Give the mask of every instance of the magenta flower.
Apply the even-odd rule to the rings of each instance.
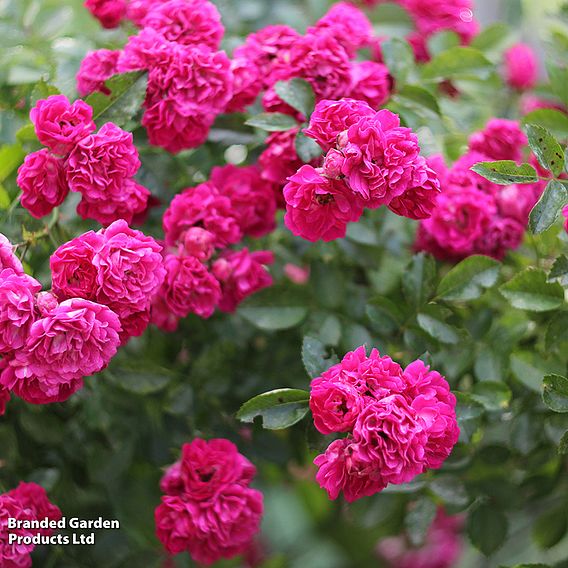
[[[27,510],[32,511],[35,519],[42,520],[47,518],[51,521],[59,521],[62,517],[61,510],[57,506],[50,502],[47,494],[44,488],[37,484],[32,482],[20,482],[16,488],[9,491],[6,495],[8,495],[17,501]],[[53,534],[53,529],[40,529],[32,532],[47,535]]]
[[[352,86],[349,95],[351,98],[367,102],[372,108],[377,110],[387,102],[390,96],[393,82],[388,69],[384,64],[371,61],[363,61],[353,63],[351,74],[352,76]]]
[[[531,89],[535,86],[538,80],[538,59],[533,49],[529,45],[522,43],[517,43],[509,48],[504,54],[505,70],[505,78],[508,85],[521,91]]]
[[[40,142],[57,155],[66,155],[83,139],[95,131],[96,127],[92,119],[92,108],[82,101],[78,100],[71,104],[64,95],[54,95],[45,99],[39,100],[30,112],[30,119],[34,125],[36,134]]]
[[[9,268],[21,275],[24,271],[21,263],[14,253],[14,248],[13,246],[6,236],[0,233],[0,272],[4,269]]]
[[[474,133],[469,140],[469,149],[474,152],[478,152],[485,155],[491,160],[506,160],[521,161],[523,156],[523,150],[526,146],[528,142],[526,136],[521,129],[517,121],[497,118],[490,119],[482,131]]]
[[[94,17],[98,19],[103,27],[109,29],[118,27],[124,17],[125,17],[127,9],[127,0],[86,0],[85,5]]]
[[[106,95],[110,95],[110,91],[105,85],[105,81],[114,75],[118,73],[117,66],[119,56],[121,52],[117,50],[99,49],[88,53],[82,61],[76,76],[77,84],[77,90],[80,96],[84,97],[94,92],[99,91]]]
[[[224,112],[242,112],[256,100],[262,88],[262,81],[257,67],[253,65],[246,59],[242,57],[231,60],[231,70],[233,77],[233,95]]]

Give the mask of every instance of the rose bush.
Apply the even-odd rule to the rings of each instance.
[[[508,3],[514,20],[487,25],[483,0],[240,1],[178,0],[7,0],[0,7],[6,57],[0,58],[0,560],[1,566],[118,566],[389,567],[564,566],[568,560],[566,460],[568,449],[568,307],[567,11],[558,9],[551,20],[531,3]],[[122,530],[97,533],[95,547],[9,546],[6,519],[58,518],[66,517],[119,519]]]

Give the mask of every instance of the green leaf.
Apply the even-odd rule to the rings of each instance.
[[[430,256],[423,253],[418,253],[413,258],[403,277],[402,284],[404,294],[406,298],[412,306],[418,307],[429,300],[434,290],[434,283],[436,276],[436,265],[434,259]]]
[[[281,113],[260,113],[247,120],[245,124],[251,126],[270,132],[285,131],[296,128],[298,124],[296,120],[292,116]]]
[[[514,162],[510,160],[500,160],[502,161],[484,162],[480,162],[472,166],[470,169],[485,178],[494,183],[502,185],[533,183],[538,181],[536,170],[529,164],[524,163],[519,166]]]
[[[19,165],[24,161],[25,153],[20,144],[13,144],[11,145],[3,145],[0,149],[0,182],[2,182],[19,167]]]
[[[456,344],[459,342],[460,338],[455,328],[447,324],[431,314],[421,313],[417,315],[417,320],[420,327],[422,329],[432,337],[445,344]]]
[[[394,37],[381,43],[381,48],[384,61],[389,70],[390,74],[394,77],[396,85],[396,89],[401,89],[406,82],[410,74],[414,68],[414,57],[412,49],[406,41]]]
[[[568,137],[568,116],[564,113],[555,109],[538,109],[529,113],[522,118],[521,122],[523,125],[534,124],[542,126],[558,138],[560,139],[564,139]]]
[[[564,303],[564,289],[557,283],[547,283],[546,274],[543,270],[530,267],[515,275],[511,280],[504,284],[499,288],[500,292],[509,302],[513,306],[519,309],[539,312],[551,310],[558,308]]]
[[[443,80],[443,79],[468,77],[487,78],[494,67],[492,63],[479,51],[471,47],[456,46],[436,55],[431,61],[425,64],[422,69],[422,78],[428,81]]]
[[[507,536],[508,528],[507,518],[499,509],[488,503],[483,503],[471,512],[468,517],[467,530],[470,539],[473,545],[485,555],[489,556],[502,546]]]
[[[308,119],[314,109],[315,97],[311,84],[305,80],[300,78],[295,78],[288,81],[279,81],[273,86],[276,93],[283,101],[306,117]]]
[[[568,106],[568,68],[557,66],[551,63],[547,63],[546,65],[549,78],[553,93],[560,99],[565,106]]]
[[[469,257],[462,261],[450,270],[442,279],[437,289],[437,297],[441,299],[453,301],[464,301],[476,299],[482,295],[485,289],[490,288],[496,284],[499,275],[500,263],[493,259],[485,256],[478,255]]]
[[[236,416],[241,422],[253,422],[255,417],[261,416],[263,420],[263,427],[266,429],[283,429],[291,426],[301,420],[309,412],[309,393],[305,390],[284,388],[267,392],[257,396],[244,403],[239,410]]]
[[[550,180],[541,196],[529,214],[529,229],[535,234],[540,234],[552,226],[558,217],[564,205],[568,204],[568,189],[556,180]]]
[[[418,111],[425,109],[439,115],[441,114],[437,99],[435,97],[431,92],[421,87],[413,85],[404,85],[396,94],[392,99],[411,109]]]
[[[257,328],[265,330],[279,330],[291,328],[301,323],[305,318],[307,314],[307,308],[303,307],[243,307],[237,312],[243,317]]]
[[[455,392],[455,395],[457,400],[456,411],[456,415],[460,429],[460,440],[462,437],[465,441],[469,441],[480,425],[481,419],[485,412],[483,405],[479,401],[474,399],[469,393]]]
[[[512,394],[510,389],[506,384],[501,382],[484,381],[475,384],[473,390],[472,398],[482,404],[486,410],[493,411],[503,410],[508,408]]]
[[[549,274],[549,280],[556,280],[564,287],[568,287],[568,258],[566,255],[562,254],[555,260]]]
[[[546,374],[547,370],[540,367],[541,361],[535,353],[525,351],[521,351],[511,355],[510,364],[511,370],[515,378],[525,386],[535,392],[541,392],[543,376]]]
[[[110,378],[115,385],[128,392],[140,395],[146,395],[158,392],[166,387],[174,379],[174,374],[167,369],[158,367],[146,370],[145,366],[139,368],[135,367],[129,368],[113,368],[112,371],[105,371],[104,375]]]
[[[469,498],[462,481],[455,476],[445,475],[440,475],[431,480],[429,486],[430,490],[446,504],[461,508],[467,505],[469,501]]]
[[[404,315],[397,304],[387,298],[381,297],[374,297],[367,306],[366,311],[368,317],[374,329],[386,335],[397,333],[403,325],[404,321]]]
[[[316,141],[306,136],[302,132],[298,132],[295,139],[295,145],[296,153],[303,162],[308,163],[322,155],[322,148],[318,145]]]
[[[471,47],[475,48],[481,51],[487,51],[497,47],[506,39],[510,29],[508,25],[501,23],[497,23],[487,27],[476,36],[471,43]]]
[[[568,528],[568,521],[566,512],[564,508],[560,507],[551,511],[544,512],[536,521],[533,527],[533,537],[537,545],[541,548],[548,549],[556,545],[564,536]]]
[[[11,200],[9,195],[7,191],[1,183],[0,184],[0,210],[4,210],[8,209],[11,203]]]
[[[307,373],[310,378],[315,378],[325,371],[331,366],[338,362],[337,356],[329,357],[325,346],[320,340],[305,335],[302,345],[302,360]]]
[[[123,128],[137,115],[141,108],[146,95],[147,79],[147,73],[136,71],[113,76],[105,82],[105,86],[112,92],[108,96],[100,92],[96,92],[88,96],[84,101],[93,108],[93,118],[99,126],[107,122],[112,122]]]
[[[35,129],[33,123],[28,123],[28,124],[19,129],[16,133],[17,140],[21,143],[30,142],[34,142],[39,143],[39,142],[35,133]]]
[[[568,312],[559,312],[552,317],[545,333],[545,350],[557,350],[561,352],[565,349],[564,348],[568,349]]]
[[[563,413],[568,412],[568,379],[562,376],[554,374],[551,374],[544,377],[542,398],[547,407],[554,411]]]
[[[560,174],[563,168],[564,162],[564,151],[557,141],[547,129],[539,125],[531,124],[527,124],[525,128],[530,146],[537,158],[539,162],[546,170],[550,171],[556,176]]]
[[[563,434],[558,447],[558,453],[562,455],[564,455],[568,454],[568,431]]]
[[[431,56],[435,56],[442,52],[460,45],[460,38],[455,32],[446,30],[434,34],[427,39],[427,44],[428,50]]]
[[[421,497],[414,505],[406,515],[405,520],[405,526],[408,537],[411,544],[416,547],[420,546],[424,543],[426,535],[436,515],[437,507],[435,503],[430,499],[426,497]]]

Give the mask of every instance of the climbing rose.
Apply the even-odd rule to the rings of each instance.
[[[315,26],[308,29],[308,33],[316,34],[320,31],[324,31],[331,34],[344,48],[352,58],[358,49],[366,46],[370,40],[373,33],[372,24],[363,12],[351,4],[346,2],[338,2],[332,6],[326,14],[317,22]]]
[[[0,416],[5,415],[7,403],[10,401],[10,391],[4,387],[0,383]],[[2,363],[0,363],[0,376],[2,371]],[[0,559],[2,557],[0,551]]]
[[[21,203],[35,219],[50,214],[52,210],[63,202],[69,191],[64,168],[64,160],[53,155],[46,148],[27,155],[23,163],[18,170],[17,183],[22,191]]]
[[[10,268],[0,270],[0,354],[6,354],[23,347],[31,326],[35,319],[34,297],[41,289],[41,284],[28,275],[16,273]]]
[[[185,232],[184,238],[181,247],[183,253],[193,256],[202,261],[209,260],[214,253],[215,235],[208,231],[199,227],[192,227]]]
[[[469,149],[474,152],[478,152],[485,155],[491,160],[506,160],[521,161],[523,156],[523,149],[527,144],[527,136],[521,131],[518,121],[494,118],[488,121],[488,122],[483,130],[472,134],[469,140]]]
[[[24,508],[32,511],[35,519],[40,520],[47,518],[51,521],[59,521],[62,516],[61,510],[57,506],[50,502],[47,494],[44,488],[37,484],[32,482],[20,482],[18,486],[6,494],[17,500]],[[32,532],[36,534],[49,535],[53,533],[53,529],[39,529]]]
[[[163,493],[167,495],[174,496],[181,495],[184,491],[184,483],[181,474],[181,460],[176,462],[166,469],[166,470],[160,481],[160,488]]]
[[[257,67],[253,65],[245,58],[236,58],[231,61],[231,70],[233,77],[233,95],[224,112],[241,112],[255,101],[261,91],[262,85]]]
[[[310,122],[308,128],[303,131],[305,135],[312,138],[326,151],[336,146],[339,135],[362,118],[367,117],[371,117],[376,114],[367,102],[348,98],[344,98],[340,100],[322,100],[316,106],[310,118]]]
[[[562,213],[565,218],[565,223],[564,227],[567,233],[568,233],[568,205],[562,209]]]
[[[98,201],[108,199],[117,199],[121,192],[125,180],[135,175],[140,166],[140,162],[132,134],[123,130],[113,123],[106,123],[100,129],[98,133],[90,135],[79,142],[71,153],[67,161],[67,177],[70,189],[83,194],[89,201]]]
[[[32,544],[19,544],[16,542],[9,544],[8,534],[12,533],[21,536],[31,536],[30,532],[24,529],[8,529],[9,519],[14,519],[22,521],[28,521],[33,520],[33,513],[15,498],[6,493],[0,495],[0,565],[7,568],[29,568],[32,566],[31,553],[35,546]]]
[[[392,85],[392,80],[388,68],[383,64],[370,61],[363,61],[353,63],[351,74],[352,76],[352,85],[349,94],[351,98],[367,102],[374,109],[378,109],[388,101]]]
[[[309,165],[304,165],[291,177],[284,189],[284,196],[286,203],[285,225],[296,235],[313,242],[320,240],[329,241],[346,236],[347,223],[359,220],[362,213],[361,201],[356,197],[342,181],[329,179],[323,176],[323,172]]]
[[[229,198],[237,221],[244,235],[260,237],[274,230],[275,226],[276,201],[271,184],[261,178],[259,169],[255,166],[246,166],[238,167],[230,164],[225,166],[212,168],[210,180],[219,190],[221,194]]]
[[[438,508],[436,516],[426,534],[425,541],[419,548],[411,547],[406,536],[391,536],[380,541],[377,547],[377,552],[380,558],[386,561],[391,568],[453,568],[458,565],[463,551],[463,540],[461,533],[463,522],[461,517],[447,515],[442,508]]]
[[[58,155],[67,155],[79,141],[95,131],[96,127],[92,119],[92,108],[83,101],[78,100],[71,104],[64,95],[53,95],[45,99],[39,100],[30,112],[30,119],[34,125],[36,134],[40,142]]]
[[[105,81],[117,73],[118,73],[117,66],[119,56],[121,52],[117,50],[99,49],[88,53],[82,61],[76,76],[77,84],[77,90],[80,96],[84,97],[96,91],[99,91],[106,95],[110,95],[110,91],[105,85]]]
[[[4,269],[9,268],[21,275],[24,271],[21,263],[14,253],[14,248],[6,236],[0,233],[0,271]]]
[[[94,17],[98,19],[103,27],[109,29],[118,27],[120,23],[126,14],[127,8],[127,0],[86,0],[84,4]]]
[[[224,28],[221,22],[221,17],[215,5],[206,0],[169,0],[153,6],[142,21],[143,27],[154,29],[163,35],[167,40],[187,45],[203,45],[215,50],[219,48],[224,32]]]
[[[256,251],[252,252],[245,248],[239,251],[226,251],[213,263],[213,273],[220,282],[222,290],[222,297],[219,303],[219,308],[225,312],[234,312],[239,303],[254,293],[272,285],[273,280],[266,267],[274,262],[274,254],[270,251]]]
[[[203,318],[207,318],[212,315],[221,297],[221,289],[219,283],[212,274],[208,272],[207,267],[196,258],[191,256],[180,257],[170,254],[164,258],[164,266],[166,270],[166,277],[158,295],[165,303],[171,313],[179,318],[186,317],[192,312]]]
[[[158,64],[166,62],[171,58],[172,48],[172,44],[165,39],[162,34],[151,28],[144,28],[136,35],[130,36],[126,44],[123,49],[119,54],[117,65],[117,71],[120,73],[139,70],[147,70]]]
[[[22,349],[16,352],[14,358],[0,376],[0,383],[28,402],[39,404],[64,401],[77,390],[82,387],[83,377],[91,375],[104,369],[115,354],[119,345],[120,322],[116,314],[107,307],[87,300],[75,298],[63,302],[46,316],[35,321],[32,325],[25,344]]]
[[[522,91],[523,90],[531,89],[536,85],[538,78],[538,61],[536,55],[533,50],[529,45],[522,43],[517,43],[511,47],[506,51],[504,56],[505,66],[505,78],[509,86]]]
[[[173,246],[183,241],[185,232],[189,229],[196,226],[204,228],[215,236],[215,245],[221,248],[239,241],[243,235],[242,230],[236,218],[236,214],[229,198],[220,194],[216,186],[212,182],[207,182],[194,187],[185,189],[182,193],[175,196],[163,217],[163,225],[166,241],[169,246]]]

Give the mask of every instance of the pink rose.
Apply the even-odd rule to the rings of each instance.
[[[319,467],[315,478],[320,486],[326,490],[330,499],[334,500],[338,498],[340,492],[343,491],[346,502],[352,502],[366,496],[371,496],[383,490],[386,484],[375,467],[371,464],[360,460],[358,447],[349,437],[333,441],[324,452],[314,459],[314,464]]]
[[[533,95],[532,93],[524,93],[521,98],[520,103],[520,111],[522,115],[527,114],[535,110],[542,109],[555,109],[568,114],[568,109],[563,105],[557,101]]]
[[[78,100],[71,104],[64,95],[54,95],[45,99],[39,100],[30,112],[30,119],[34,125],[36,134],[40,142],[58,155],[66,155],[73,149],[75,145],[90,134],[95,131],[96,127],[92,119],[92,108],[82,101]]]
[[[127,42],[123,49],[119,53],[117,64],[117,72],[121,73],[139,70],[147,70],[158,64],[166,62],[170,60],[172,49],[171,42],[168,42],[161,33],[151,28],[144,28],[136,35],[129,37]]]
[[[71,190],[82,193],[90,201],[119,200],[125,180],[134,176],[140,167],[140,162],[136,148],[133,143],[133,136],[112,123],[106,123],[100,129],[98,133],[88,136],[79,142],[69,156],[66,166],[68,183]]]
[[[303,267],[290,263],[286,263],[284,266],[284,273],[289,280],[294,283],[300,285],[305,285],[309,281],[310,275],[310,271],[309,267]]]
[[[568,233],[568,205],[562,209],[562,214],[565,218],[565,223],[564,227],[567,233]]]
[[[203,318],[207,318],[212,315],[221,297],[221,288],[219,283],[213,275],[208,271],[206,266],[196,258],[191,256],[185,256],[179,257],[168,253],[164,260],[164,266],[166,270],[166,277],[158,295],[165,302],[171,313],[180,318],[186,317],[192,312]]]
[[[206,0],[170,0],[158,3],[152,7],[142,21],[142,27],[153,29],[161,33],[167,40],[187,45],[203,45],[215,50],[219,48],[224,32],[224,28],[221,22],[221,17],[215,5]]]
[[[37,484],[32,482],[20,482],[18,486],[6,494],[19,502],[24,508],[33,512],[34,518],[40,521],[47,518],[51,521],[59,521],[62,517],[61,511],[57,506],[50,502],[47,494],[44,488]],[[50,535],[54,532],[53,529],[40,529],[34,532],[35,534]]]
[[[215,246],[221,248],[239,241],[243,235],[230,199],[222,195],[214,184],[210,182],[206,182],[195,187],[185,189],[181,194],[176,195],[165,212],[163,218],[163,225],[166,241],[169,246],[174,246],[183,241],[185,232],[189,229],[196,226],[204,228],[215,236]]]
[[[263,88],[271,87],[275,81],[273,74],[275,62],[279,58],[288,59],[291,47],[301,38],[300,34],[290,27],[283,25],[274,25],[272,26],[267,26],[258,31],[247,36],[245,44],[237,48],[234,53],[234,57],[244,59],[257,68],[260,81]]]
[[[239,251],[225,251],[220,258],[213,263],[213,273],[220,282],[222,290],[222,297],[219,303],[219,308],[225,312],[234,312],[240,302],[249,296],[273,284],[273,279],[265,266],[274,263],[274,254],[270,251],[256,251],[251,253],[245,248]]]
[[[243,166],[239,167],[229,164],[222,167],[216,167],[211,170],[210,180],[219,190],[221,194],[226,196],[230,199],[232,208],[236,218],[244,235],[249,235],[255,237],[260,237],[274,230],[275,226],[276,201],[271,184],[262,179],[259,169],[255,166]]]
[[[160,481],[160,490],[167,495],[174,496],[180,495],[184,493],[184,482],[181,473],[181,460],[176,462],[166,469],[166,470]]]
[[[406,398],[401,395],[392,395],[370,404],[359,414],[353,430],[353,440],[357,444],[359,459],[372,465],[385,483],[402,484],[410,481],[425,470],[426,465],[425,448],[428,441],[428,436],[422,423],[418,418],[416,411],[409,405]]]
[[[8,268],[0,271],[0,354],[6,354],[22,348],[25,343],[31,327],[36,318],[35,307],[35,296],[41,289],[41,284],[31,277],[24,274],[19,274]]]
[[[494,218],[485,233],[476,241],[475,246],[476,252],[493,257],[498,260],[502,260],[508,251],[517,249],[522,243],[526,226],[515,219],[504,217],[506,218]]]
[[[110,95],[110,91],[105,85],[105,81],[118,73],[117,66],[118,59],[121,52],[117,50],[113,51],[106,49],[101,49],[89,52],[82,61],[76,76],[77,84],[77,90],[80,96],[84,97],[94,92],[99,91],[106,95]]]
[[[316,429],[323,434],[330,434],[334,432],[347,432],[351,430],[358,415],[364,407],[364,402],[363,398],[356,388],[348,383],[335,380],[328,380],[322,377],[318,377],[311,382],[310,407]]]
[[[34,218],[40,218],[48,214],[63,202],[69,191],[64,168],[64,160],[53,155],[46,148],[26,155],[24,162],[18,169],[17,183],[22,191],[21,204]]]
[[[63,302],[46,316],[35,321],[32,325],[24,347],[16,353],[14,358],[0,377],[0,383],[28,402],[38,404],[63,401],[81,387],[83,377],[94,374],[104,369],[115,354],[119,345],[120,322],[116,314],[105,306],[81,299],[75,298]]]
[[[373,31],[371,22],[361,10],[349,3],[345,2],[338,2],[332,6],[324,16],[316,23],[315,27],[308,28],[308,33],[316,34],[320,31],[324,31],[334,36],[336,40],[340,43],[352,58],[358,49],[366,46],[372,36]]]
[[[181,248],[182,254],[193,256],[202,261],[206,261],[210,259],[214,252],[215,238],[214,234],[206,230],[199,227],[192,227],[185,232],[183,242],[180,248]]]
[[[98,19],[103,27],[109,29],[118,27],[124,17],[125,17],[127,8],[127,0],[86,0],[84,4],[94,17]]]
[[[497,118],[493,118],[487,122],[486,126],[482,131],[472,134],[469,140],[469,149],[474,152],[478,152],[484,154],[491,160],[506,160],[521,161],[523,156],[523,150],[526,146],[528,141],[526,136],[521,129],[517,121]]]
[[[14,253],[14,248],[13,246],[6,236],[0,233],[0,271],[6,268],[9,268],[20,275],[24,272],[23,267],[20,261]]]
[[[455,414],[456,400],[445,378],[436,371],[432,371],[420,360],[416,360],[405,368],[404,377],[408,385],[408,394],[412,399],[411,405],[428,436],[428,440],[425,449],[425,459],[427,467],[436,469],[440,467],[450,454],[459,437],[460,431]]]
[[[517,43],[508,49],[504,54],[505,70],[505,78],[509,86],[522,91],[523,90],[532,89],[536,84],[538,80],[538,60],[536,55],[532,48],[528,45],[523,43]]]
[[[254,103],[262,88],[262,81],[257,67],[253,65],[246,58],[236,58],[231,61],[231,69],[233,76],[233,96],[226,107],[225,112],[229,113],[234,112],[242,112],[249,106]]]
[[[339,100],[323,100],[316,104],[315,109],[310,118],[309,127],[303,131],[305,135],[314,139],[326,151],[332,148],[336,145],[339,134],[343,132],[364,117],[371,117],[376,114],[367,102],[346,98]]]
[[[179,554],[187,549],[188,543],[196,529],[195,522],[192,515],[191,504],[180,496],[175,496],[167,495],[162,497],[162,501],[155,511],[155,515],[156,535],[169,554]]]
[[[344,237],[346,233],[347,223],[359,220],[362,213],[362,207],[361,202],[342,181],[329,179],[323,176],[321,170],[316,169],[309,165],[304,165],[291,177],[284,189],[284,195],[286,206],[285,225],[291,230],[293,234],[314,242],[320,239],[328,241]]]
[[[0,386],[0,416],[5,415],[7,405],[10,400],[10,391],[1,385]],[[0,375],[2,371],[2,366],[0,363]],[[1,552],[0,557],[1,559]]]
[[[152,298],[159,290],[165,277],[166,271],[163,265],[161,252],[162,248],[155,240],[139,231],[131,229],[125,221],[119,220],[100,232],[105,241],[93,258],[93,263],[97,270],[97,301],[110,307],[120,318],[123,327],[129,335],[140,335],[149,319],[148,312]],[[135,317],[130,322],[128,317]],[[141,322],[138,317],[144,317]]]
[[[0,533],[2,537],[0,540],[0,563],[3,567],[10,568],[29,568],[32,566],[31,553],[36,546],[32,544],[18,544],[17,541],[10,544],[6,535],[12,533],[21,536],[31,536],[31,531],[24,529],[8,529],[9,523],[9,519],[15,519],[21,521],[29,521],[34,519],[33,511],[27,508],[18,500],[7,493],[0,495]]]
[[[352,85],[349,94],[351,98],[367,102],[374,109],[378,109],[388,101],[392,88],[393,81],[385,64],[369,61],[353,62],[351,74],[352,76]]]
[[[59,299],[63,300],[77,297],[89,300],[96,300],[98,286],[97,281],[97,269],[94,263],[94,256],[103,247],[104,237],[99,233],[89,231],[60,246],[52,255],[50,259],[50,265],[52,277],[52,289]]]

